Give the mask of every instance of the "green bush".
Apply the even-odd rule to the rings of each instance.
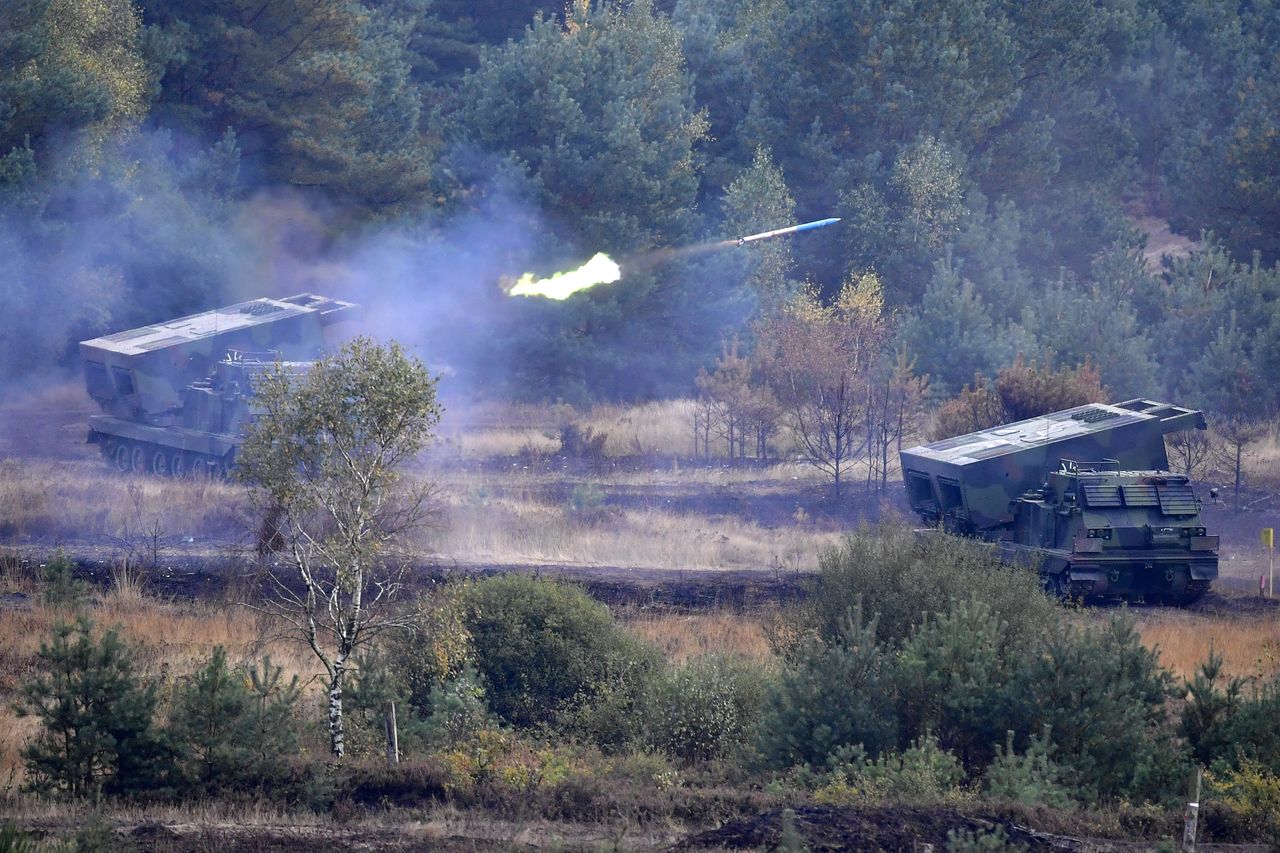
[[[468,666],[457,676],[434,687],[430,697],[431,713],[424,722],[424,733],[430,742],[443,745],[461,742],[472,738],[480,731],[489,725],[490,720],[484,689],[475,670]]]
[[[1024,718],[1025,694],[1017,676],[1027,657],[1026,647],[1014,645],[1007,626],[983,600],[955,600],[946,611],[925,619],[905,642],[891,664],[894,695],[902,725],[901,742],[908,742],[933,732],[945,748],[955,753],[970,772],[977,772],[991,761],[993,750],[1012,719]]]
[[[714,656],[695,658],[682,666],[672,668],[655,680],[646,704],[646,738],[650,746],[680,760],[690,762],[726,756],[743,744],[748,732],[752,730],[760,710],[763,684],[757,670],[740,661]]]
[[[42,569],[41,574],[43,598],[47,606],[56,609],[74,610],[83,605],[89,593],[84,582],[75,578],[75,563],[60,552],[52,557]]]
[[[244,670],[229,669],[224,648],[216,647],[211,658],[178,687],[170,713],[169,734],[177,754],[182,784],[188,793],[223,793],[268,787],[281,770],[284,762],[296,752],[297,742],[292,720],[299,692],[296,675],[289,684],[281,684],[281,669],[272,665],[270,659]]]
[[[159,790],[171,779],[172,765],[170,750],[152,721],[156,703],[155,691],[135,671],[132,651],[112,629],[95,638],[91,621],[83,614],[72,624],[62,623],[54,626],[52,641],[41,645],[34,677],[22,688],[16,709],[19,716],[36,716],[42,725],[38,735],[22,749],[31,790],[94,797],[102,793],[123,794]]]
[[[1215,823],[1229,825],[1233,839],[1254,841],[1265,840],[1273,844],[1280,844],[1280,776],[1247,758],[1239,761],[1239,766],[1207,774],[1204,799],[1212,803]]]
[[[1124,798],[1133,801],[1159,801],[1180,791],[1188,768],[1182,754],[1168,745],[1173,730],[1165,706],[1171,695],[1172,676],[1159,666],[1157,653],[1143,646],[1130,618],[1117,615],[1103,625],[1081,628],[1060,624],[1048,632],[1022,672],[1023,685],[1031,718],[1012,728],[1026,733],[1033,724],[1049,726],[1057,760],[1064,768],[1066,782],[1074,790],[1106,799]]]
[[[1003,748],[999,748],[985,775],[985,785],[988,795],[995,799],[1032,806],[1041,804],[1062,809],[1069,808],[1073,803],[1070,793],[1062,785],[1063,769],[1050,758],[1052,747],[1048,731],[1031,738],[1026,751],[1019,755],[1014,748],[1014,731],[1008,731]]]
[[[960,796],[964,772],[956,757],[940,747],[936,738],[926,734],[902,752],[886,751],[874,759],[869,758],[861,745],[842,748],[828,758],[830,770],[814,793],[815,801],[825,805],[850,805],[868,802],[892,802],[931,803]]]
[[[472,638],[476,670],[480,676],[492,711],[503,720],[520,727],[555,724],[603,745],[616,746],[639,734],[639,703],[659,662],[656,650],[625,632],[606,608],[572,585],[518,575],[491,577],[464,590],[464,623]]]
[[[407,629],[387,633],[380,640],[381,657],[389,678],[394,682],[396,694],[408,702],[417,716],[424,719],[432,713],[431,695],[439,685],[460,675],[467,666],[473,663],[474,653],[465,617],[466,585],[444,586],[417,599]]]
[[[946,849],[948,853],[1022,853],[1029,848],[1026,844],[1013,842],[1009,837],[1004,826],[997,826],[992,830],[973,830],[966,828],[948,830]]]
[[[861,745],[873,756],[896,743],[897,722],[891,697],[887,655],[876,642],[877,624],[874,618],[864,624],[860,606],[856,605],[845,617],[844,628],[830,645],[811,635],[787,654],[782,672],[766,691],[757,741],[760,759],[766,768],[783,769],[799,764],[814,767],[825,766],[829,756],[842,747]]]
[[[0,829],[0,853],[34,853],[37,849],[37,844],[13,823],[7,822]]]
[[[908,529],[885,525],[873,531],[865,528],[847,537],[841,546],[822,555],[812,591],[795,616],[799,633],[811,630],[830,642],[843,630],[845,616],[858,600],[865,613],[877,616],[877,640],[897,645],[908,638],[925,614],[948,610],[954,600],[979,600],[991,609],[991,617],[1003,625],[1001,643],[1015,647],[1029,643],[1049,624],[1061,618],[1055,605],[1045,597],[1036,572],[1000,563],[991,545],[941,534],[918,534]]]
[[[1187,700],[1183,707],[1179,729],[1188,744],[1195,759],[1201,766],[1211,767],[1220,763],[1239,768],[1243,760],[1251,760],[1273,773],[1280,773],[1280,728],[1274,723],[1280,716],[1280,678],[1246,692],[1250,680],[1237,677],[1227,677],[1222,671],[1222,657],[1211,650],[1208,659],[1202,664],[1191,681],[1186,682]]]

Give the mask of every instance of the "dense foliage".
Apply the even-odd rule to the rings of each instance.
[[[17,703],[40,724],[24,753],[29,788],[84,797],[113,796],[173,800],[253,797],[326,809],[338,794],[380,808],[445,800],[457,807],[505,808],[562,819],[598,820],[618,807],[619,787],[656,792],[670,815],[705,795],[704,809],[732,788],[763,790],[777,804],[872,807],[879,804],[1038,809],[1036,817],[1139,806],[1173,826],[1191,766],[1206,768],[1205,829],[1220,838],[1279,838],[1274,809],[1280,787],[1280,750],[1274,730],[1278,683],[1224,676],[1221,659],[1212,653],[1192,680],[1177,685],[1125,615],[1071,612],[1042,596],[1030,571],[1000,567],[980,545],[886,529],[859,531],[826,557],[805,601],[779,614],[768,659],[712,656],[670,662],[575,585],[518,575],[449,583],[407,608],[406,620],[357,661],[349,691],[348,750],[342,762],[322,767],[323,726],[300,710],[322,698],[284,679],[271,661],[231,663],[222,648],[175,678],[146,675],[135,650],[84,620],[58,627],[38,655],[42,668]],[[404,764],[382,770],[385,714],[395,704]],[[362,782],[331,776],[344,765]]]
[[[17,0],[0,35],[0,294],[0,359],[6,379],[72,360],[74,340],[260,293],[302,289],[317,281],[369,303],[373,318],[399,313],[429,358],[455,367],[464,386],[549,398],[642,397],[691,391],[699,367],[711,365],[725,333],[810,279],[828,302],[852,279],[873,270],[882,283],[895,345],[940,396],[1009,365],[1016,356],[1069,369],[1089,361],[1113,397],[1168,395],[1217,410],[1270,408],[1280,355],[1277,139],[1279,9],[1267,2],[1108,0],[1084,5],[1056,0],[756,0],[463,3],[446,0],[290,0],[278,3],[87,0]],[[560,304],[503,298],[498,278],[575,264],[601,249],[623,255],[625,279]],[[827,215],[845,217],[838,229],[711,254],[660,251]],[[1141,226],[1162,218],[1197,243],[1194,253],[1154,269],[1143,259]]]

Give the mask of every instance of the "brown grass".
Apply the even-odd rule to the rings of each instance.
[[[560,428],[571,423],[607,437],[604,447],[605,456],[614,458],[642,456],[687,457],[693,454],[693,414],[696,403],[689,399],[675,399],[632,405],[601,404],[581,411],[566,405],[491,404],[447,413],[435,454],[444,458],[462,458],[511,457],[523,454],[554,454],[560,451]],[[791,454],[794,448],[786,435],[780,434],[775,440],[784,456]],[[726,453],[723,441],[712,437],[713,452]]]
[[[1179,677],[1190,678],[1212,649],[1223,657],[1225,670],[1231,675],[1252,676],[1269,679],[1280,672],[1280,622],[1268,617],[1228,617],[1207,619],[1202,615],[1172,610],[1138,614],[1137,625],[1145,645],[1159,649],[1161,663]]]
[[[837,543],[840,534],[816,532],[800,527],[772,529],[742,519],[644,509],[576,511],[569,505],[549,505],[512,498],[486,498],[482,503],[452,502],[444,528],[429,542],[438,558],[476,564],[574,564],[578,565],[713,570],[772,569],[790,571],[814,570],[820,551]]]
[[[243,488],[229,484],[192,481],[173,481],[150,477],[121,476],[97,462],[63,462],[0,460],[0,537],[10,540],[34,538],[61,540],[110,539],[128,549],[144,549],[156,536],[166,541],[214,533],[226,536],[241,536],[247,511]]]
[[[763,620],[759,614],[711,611],[685,614],[641,612],[624,615],[624,624],[636,635],[659,648],[667,659],[678,662],[705,655],[736,656],[761,663],[773,661],[774,655],[766,637]]]

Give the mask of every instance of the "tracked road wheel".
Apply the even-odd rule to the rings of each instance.
[[[179,450],[174,450],[170,456],[169,461],[169,474],[173,479],[178,480],[185,479],[187,476],[188,467],[185,454]]]
[[[140,445],[135,444],[131,446],[129,451],[130,469],[132,473],[140,475],[147,473],[147,455],[145,449]]]
[[[116,468],[120,473],[126,473],[131,470],[130,449],[127,443],[123,442],[119,442],[115,444],[113,452],[113,461]]]
[[[151,473],[157,476],[164,477],[169,475],[170,471],[170,459],[169,452],[163,448],[158,448],[152,453],[151,464]]]

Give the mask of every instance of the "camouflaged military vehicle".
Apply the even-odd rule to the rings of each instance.
[[[326,348],[325,328],[352,316],[357,309],[350,303],[309,294],[301,294],[283,299],[258,299],[80,343],[87,391],[105,413],[90,417],[88,442],[99,445],[104,459],[121,471],[179,477],[197,474],[226,477],[244,437],[243,428],[252,415],[252,387],[254,378],[281,360],[300,372]]]
[[[1164,434],[1206,426],[1203,413],[1141,398],[1111,405],[1090,404],[901,451],[903,476],[911,506],[929,526],[996,542],[1004,559],[1037,565],[1048,590],[1072,598],[1117,597],[1186,605],[1203,596],[1218,573],[1218,536],[1209,536],[1199,516],[1200,506],[1187,477],[1169,472]]]

